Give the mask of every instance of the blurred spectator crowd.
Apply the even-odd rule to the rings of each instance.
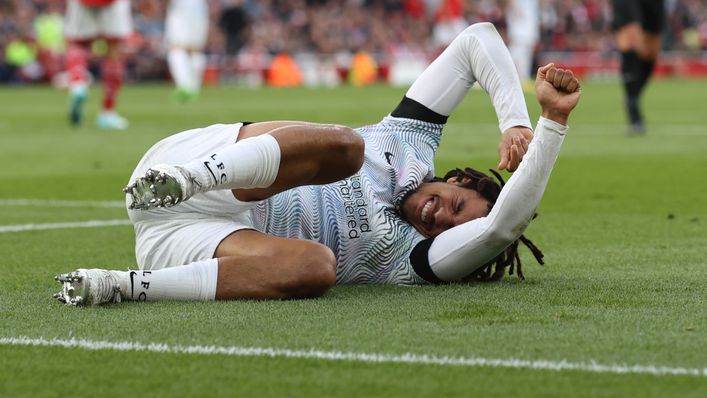
[[[205,52],[210,58],[205,82],[231,80],[251,84],[261,84],[263,70],[268,69],[278,54],[290,54],[299,65],[318,65],[305,69],[304,80],[313,79],[322,84],[334,84],[344,78],[366,81],[367,75],[349,77],[345,73],[358,61],[364,71],[374,69],[388,73],[394,66],[393,60],[404,59],[414,75],[467,25],[481,21],[491,21],[503,35],[506,30],[504,12],[505,0],[208,0],[212,23]],[[64,47],[62,21],[66,0],[1,0],[0,8],[0,81],[9,82],[60,80]],[[615,50],[611,33],[611,0],[539,0],[540,7],[538,52],[590,52],[609,57]],[[128,74],[130,81],[168,78],[165,62],[164,18],[168,0],[131,0],[134,32],[126,43]],[[667,9],[663,43],[664,51],[697,52],[707,50],[707,0],[665,0]],[[99,42],[93,49],[98,55],[102,50]]]

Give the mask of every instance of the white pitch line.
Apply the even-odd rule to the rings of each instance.
[[[52,207],[77,207],[100,208],[125,208],[125,201],[91,201],[73,200],[35,199],[15,198],[13,199],[0,199],[0,206],[5,206],[9,207],[14,206]]]
[[[598,373],[627,374],[648,374],[658,376],[690,376],[707,377],[707,368],[693,368],[650,365],[604,364],[595,361],[579,362],[544,360],[504,359],[473,357],[452,357],[407,353],[398,355],[378,353],[364,353],[314,350],[295,350],[280,348],[241,347],[235,346],[172,345],[161,343],[155,343],[95,341],[82,339],[34,338],[22,336],[20,337],[0,337],[0,345],[15,346],[37,346],[75,348],[95,350],[140,351],[175,354],[214,355],[245,357],[278,357],[338,361],[350,361],[368,363],[391,363],[479,367],[514,368],[537,370],[560,371],[574,371]]]
[[[0,233],[40,230],[65,229],[84,228],[91,228],[111,226],[131,225],[131,221],[126,219],[115,219],[111,220],[94,220],[75,222],[49,223],[39,224],[4,225],[0,225]]]

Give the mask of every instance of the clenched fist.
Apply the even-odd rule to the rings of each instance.
[[[542,110],[541,115],[548,119],[553,120],[564,125],[567,125],[567,119],[569,115],[578,102],[581,94],[580,83],[571,70],[556,68],[554,64],[550,63],[538,69],[536,81],[536,96]]]

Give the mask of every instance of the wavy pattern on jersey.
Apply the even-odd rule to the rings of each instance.
[[[253,213],[255,226],[264,232],[275,236],[291,238],[307,239],[325,243],[327,234],[338,235],[337,219],[326,216],[336,214],[335,208],[337,201],[323,196],[321,190],[321,186],[304,186],[284,192],[273,197],[269,200],[260,204]],[[336,246],[331,249],[336,251]]]
[[[421,284],[426,282],[416,275],[410,266],[409,253],[424,237],[398,215],[395,207],[405,193],[414,189],[433,174],[433,155],[438,147],[442,126],[409,119],[386,117],[378,124],[358,129],[366,144],[364,165],[358,173],[344,180],[327,185],[299,187],[277,195],[257,207],[253,215],[255,226],[267,233],[277,236],[315,240],[330,247],[338,257],[337,283],[370,283]]]
[[[412,119],[396,118],[388,116],[377,125],[369,126],[361,132],[363,136],[370,134],[375,136],[388,138],[373,140],[385,148],[393,148],[399,145],[402,156],[394,158],[394,166],[398,176],[393,201],[394,206],[398,208],[402,199],[411,191],[415,189],[424,181],[431,179],[434,175],[434,154],[438,148],[444,125],[430,123]],[[370,141],[366,140],[367,146]]]

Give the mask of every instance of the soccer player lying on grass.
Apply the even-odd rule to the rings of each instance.
[[[246,124],[216,125],[171,136],[154,145],[141,160],[126,187],[128,211],[136,232],[137,271],[83,269],[57,276],[63,288],[55,297],[69,304],[95,304],[124,300],[155,300],[274,299],[318,297],[336,283],[433,284],[469,280],[498,280],[515,263],[520,277],[517,241],[530,242],[521,235],[534,216],[567,129],[567,118],[580,97],[579,83],[571,72],[546,65],[538,70],[535,93],[543,111],[533,136],[520,84],[513,62],[493,25],[481,22],[468,28],[420,75],[396,109],[379,123],[354,130],[343,126],[280,121]],[[444,179],[434,178],[433,161],[445,122],[475,81],[489,93],[502,131],[499,168],[515,172],[503,188],[491,178],[473,169],[451,171]],[[539,262],[542,254],[529,243]]]

